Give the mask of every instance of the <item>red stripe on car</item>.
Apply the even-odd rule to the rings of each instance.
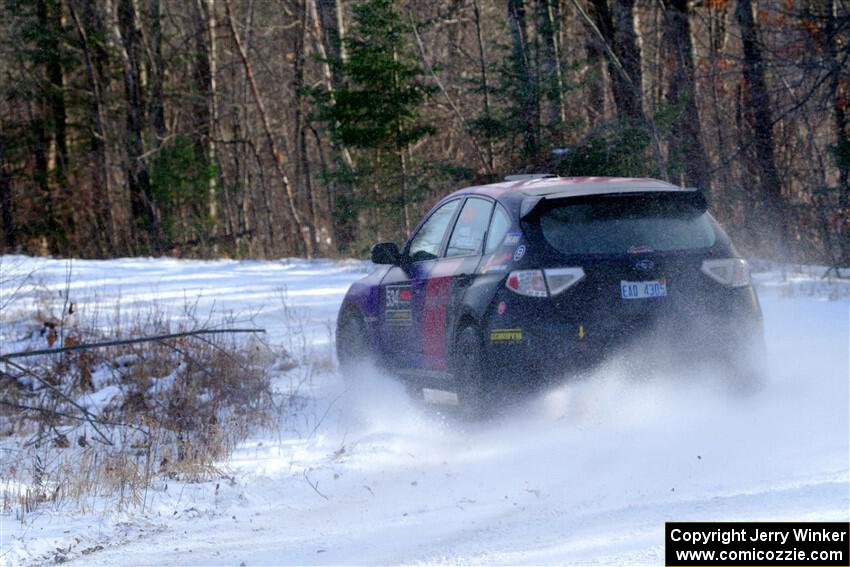
[[[437,370],[448,370],[448,361],[446,339],[446,309],[451,292],[452,276],[462,263],[461,259],[456,260],[444,260],[437,262],[426,284],[421,331],[425,366],[430,369]]]

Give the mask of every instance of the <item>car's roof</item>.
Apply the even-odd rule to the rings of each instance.
[[[647,178],[605,177],[541,177],[537,178],[509,181],[469,187],[460,192],[464,193],[481,194],[500,199],[507,198],[543,197],[550,198],[572,197],[641,192],[657,192],[684,191],[681,187],[660,180]]]

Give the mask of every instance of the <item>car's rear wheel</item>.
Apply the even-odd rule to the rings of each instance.
[[[489,397],[485,384],[484,360],[482,344],[478,331],[472,326],[467,326],[459,333],[454,351],[454,376],[456,381],[458,401],[461,411],[466,415],[472,417],[481,417],[487,413]]]
[[[369,355],[365,323],[360,315],[353,313],[346,313],[342,318],[338,326],[336,340],[336,348],[340,371],[344,374],[350,371],[367,359]]]

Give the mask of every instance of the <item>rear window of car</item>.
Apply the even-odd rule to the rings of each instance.
[[[583,202],[554,204],[543,211],[539,217],[540,228],[546,241],[559,252],[566,254],[619,254],[640,252],[685,250],[706,248],[715,244],[716,236],[712,223],[704,209],[684,203],[662,198],[645,199],[637,198],[609,198]]]

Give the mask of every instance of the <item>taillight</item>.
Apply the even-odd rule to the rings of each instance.
[[[578,266],[568,268],[557,268],[541,270],[524,270],[514,271],[509,274],[506,281],[506,287],[518,294],[531,297],[548,297],[560,294],[580,281],[585,275],[584,270]]]
[[[751,278],[749,266],[745,260],[738,258],[730,258],[726,259],[708,259],[703,261],[701,271],[722,285],[733,288],[747,286],[751,284]]]
[[[562,293],[580,281],[585,277],[585,271],[580,267],[569,267],[567,268],[561,268],[545,269],[544,271],[549,290],[552,296]]]
[[[519,270],[510,273],[506,281],[506,286],[511,290],[521,295],[533,297],[548,297],[548,293],[544,279],[543,271],[539,270]]]

